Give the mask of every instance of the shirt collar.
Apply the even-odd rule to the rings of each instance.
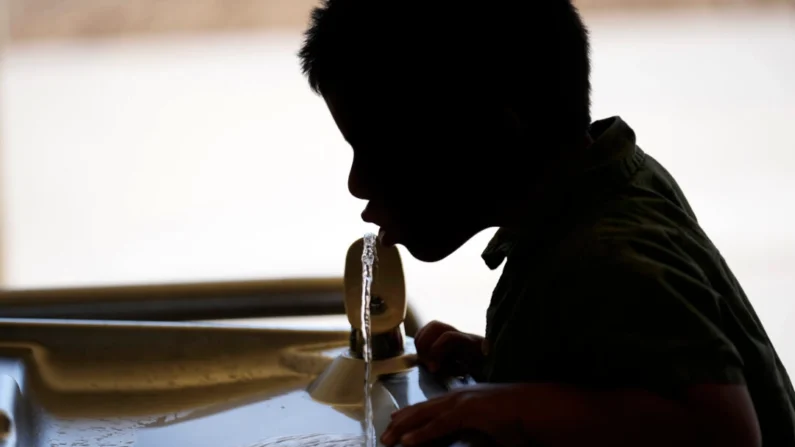
[[[625,183],[632,177],[643,162],[645,155],[636,145],[635,132],[619,117],[617,116],[594,122],[590,127],[590,133],[594,141],[588,151],[584,169],[580,170],[567,184],[565,194],[573,194],[579,202],[595,199],[598,194],[608,188]],[[534,231],[519,231],[501,227],[488,244],[481,256],[489,268],[493,270],[499,267],[514,248],[522,236]],[[555,213],[554,206],[540,211],[544,213]]]

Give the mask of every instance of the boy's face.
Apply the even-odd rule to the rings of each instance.
[[[425,95],[396,94],[392,96],[353,94],[349,91],[324,89],[323,96],[342,134],[353,148],[353,159],[348,182],[349,191],[354,197],[369,201],[361,217],[366,221],[379,225],[384,245],[402,244],[420,261],[435,262],[448,256],[481,230],[493,225],[490,214],[501,194],[495,171],[501,169],[499,161],[489,153],[498,144],[495,129],[471,112],[473,108],[460,99],[451,100]]]

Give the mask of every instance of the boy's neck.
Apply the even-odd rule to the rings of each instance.
[[[495,213],[495,221],[499,222],[498,227],[507,228],[520,228],[526,224],[529,219],[538,218],[536,210],[543,207],[542,201],[554,200],[553,192],[560,189],[568,177],[575,175],[581,168],[581,162],[594,141],[590,134],[586,133],[580,146],[572,151],[562,151],[563,156],[554,158],[547,166],[544,172],[532,186],[527,193],[500,202]]]

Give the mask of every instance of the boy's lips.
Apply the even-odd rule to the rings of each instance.
[[[383,221],[379,212],[378,211],[376,206],[374,206],[372,202],[369,202],[361,214],[362,220],[366,222],[378,225],[382,225]]]
[[[381,210],[382,208],[370,202],[369,202],[363,211],[361,217],[365,222],[374,224],[379,226],[378,238],[381,243],[386,246],[393,245],[394,241],[392,240],[395,235],[394,232],[388,230],[387,220]]]

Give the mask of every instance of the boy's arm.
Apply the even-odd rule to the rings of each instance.
[[[627,446],[666,447],[670,446],[691,447],[760,447],[762,443],[754,407],[744,385],[695,385],[683,390],[676,400],[638,389],[616,389],[600,391],[586,390],[564,385],[518,385],[524,389],[522,394],[535,401],[536,405],[528,405],[523,413],[523,425],[529,438],[546,447],[573,447],[587,445],[595,447],[620,447]]]
[[[608,445],[619,445],[621,435],[652,435],[648,440],[633,440],[649,446],[655,438],[664,446],[667,440],[689,438],[693,432],[708,436],[712,427],[719,427],[717,434],[733,433],[730,438],[752,440],[759,438],[759,424],[745,384],[745,361],[726,331],[730,328],[742,335],[749,320],[740,301],[730,306],[731,296],[723,297],[710,284],[720,278],[708,277],[686,252],[664,239],[652,241],[647,238],[613,238],[597,246],[589,246],[587,257],[576,260],[558,271],[552,287],[535,288],[531,284],[501,331],[502,344],[494,354],[492,368],[500,373],[499,382],[559,383],[544,389],[543,393],[559,393],[556,399],[539,399],[538,413],[528,416],[530,427],[548,435],[593,437],[606,436]],[[560,409],[558,425],[543,417],[550,409]],[[600,445],[599,439],[591,438],[588,443]],[[746,347],[766,340],[750,340]],[[566,408],[580,410],[568,414]],[[582,417],[582,427],[574,420]]]
[[[691,447],[761,447],[761,438],[749,395],[742,385],[699,385],[684,389],[677,400],[640,389],[616,388],[608,390],[598,390],[557,383],[520,384],[488,384],[465,387],[442,396],[395,412],[382,440],[385,445],[395,445],[399,440],[405,447],[424,446],[428,442],[471,431],[483,433],[501,445],[537,445],[547,447],[579,447],[583,446],[608,447]]]
[[[491,367],[499,371],[498,383],[465,388],[396,413],[387,435],[391,440],[417,429],[419,438],[433,439],[464,428],[507,437],[505,445],[530,440],[546,447],[613,446],[757,447],[762,443],[759,424],[745,384],[743,358],[721,328],[738,324],[720,296],[696,274],[697,267],[667,259],[668,264],[652,262],[652,258],[629,251],[598,259],[584,260],[568,269],[555,288],[545,288],[545,297],[530,289],[520,301],[499,336],[504,341],[495,347]]]
[[[538,415],[528,415],[528,431],[547,438],[550,446],[568,446],[587,441],[591,445],[637,445],[760,446],[761,437],[757,415],[745,384],[742,358],[721,327],[733,324],[734,315],[723,306],[722,298],[699,275],[698,268],[682,259],[659,263],[639,246],[604,258],[583,264],[576,274],[580,281],[563,281],[556,301],[559,318],[552,318],[546,328],[546,354],[538,358],[537,377],[561,380],[570,385],[552,386],[535,390],[547,396],[539,396]],[[567,437],[578,437],[577,443],[564,442]]]

